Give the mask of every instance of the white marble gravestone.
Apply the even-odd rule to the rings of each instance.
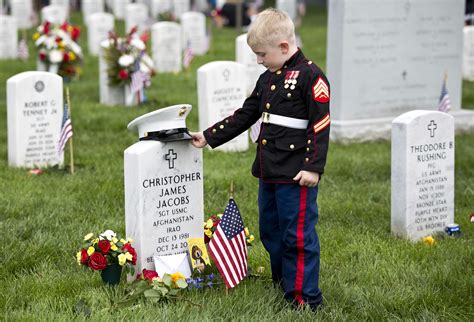
[[[116,19],[122,20],[125,18],[126,12],[126,6],[132,2],[131,0],[112,0],[112,11]]]
[[[191,9],[191,7],[190,0],[172,0],[172,12],[173,14],[178,20],[181,19],[182,14],[183,14],[190,11]]]
[[[181,24],[183,32],[183,46],[187,46],[189,44],[192,50],[195,55],[203,55],[207,52],[208,48],[208,41],[206,33],[206,26],[205,15],[200,12],[186,12],[181,15]]]
[[[4,15],[0,15],[0,59],[8,59],[17,58],[18,53],[17,50],[18,41],[17,24],[16,18],[9,16]]]
[[[69,11],[70,5],[70,0],[51,0],[49,1],[50,5],[63,6],[68,11]]]
[[[396,116],[414,109],[437,110],[444,74],[448,75],[447,87],[452,104],[451,114],[456,118],[456,129],[464,127],[472,127],[474,123],[474,112],[461,111],[462,32],[464,9],[464,0],[437,1],[429,0],[408,1],[404,0],[342,0],[329,2],[327,53],[327,73],[331,86],[331,140],[368,140],[380,138],[389,138],[391,122]]]
[[[159,72],[177,72],[181,71],[182,61],[182,32],[181,27],[178,23],[172,22],[157,22],[152,27],[152,55],[156,71]]]
[[[63,114],[63,78],[53,73],[30,71],[15,75],[7,80],[7,102],[8,136],[8,161],[10,166],[32,168],[50,166],[63,163],[63,153],[58,154],[57,149]]]
[[[48,21],[49,22],[55,24],[61,24],[65,22],[67,20],[68,16],[68,12],[66,8],[67,7],[56,5],[48,5],[50,6],[43,7],[41,10],[41,18],[42,22]]]
[[[171,0],[152,0],[151,3],[151,7],[150,9],[152,18],[157,19],[159,15],[159,14],[167,12],[172,12],[172,4]]]
[[[160,256],[187,253],[187,238],[197,238],[203,236],[203,175],[202,150],[194,148],[187,139],[168,142],[153,140],[144,140],[136,143],[125,150],[124,155],[125,206],[126,228],[126,235],[135,240],[134,245],[138,254],[136,270],[140,272],[144,268],[154,270],[153,256]],[[129,124],[128,128],[138,132],[141,139],[153,132],[182,128],[186,128],[185,119],[191,109],[191,105],[181,104],[157,110],[137,118]]]
[[[101,13],[104,12],[104,0],[82,0],[81,6],[82,8],[83,21],[87,26],[89,23],[89,19],[90,15],[97,13]]]
[[[464,36],[463,64],[463,78],[467,80],[474,81],[474,26],[465,26],[463,30]]]
[[[97,57],[100,53],[100,46],[101,42],[107,39],[109,32],[114,30],[114,17],[112,14],[103,12],[93,13],[94,14],[89,15],[88,20],[88,26],[87,30],[88,40],[88,49],[90,54]]]
[[[240,63],[246,66],[247,82],[247,95],[250,95],[254,88],[259,77],[266,69],[264,66],[257,63],[257,56],[247,44],[247,34],[242,34],[236,38],[236,62]]]
[[[244,65],[230,61],[215,61],[201,66],[197,71],[197,81],[199,112],[199,125],[201,130],[204,130],[210,126],[228,116],[232,115],[235,110],[241,107],[247,96],[246,93],[247,89],[245,80],[246,76],[246,70]],[[223,145],[219,146],[216,150],[227,151],[244,151],[248,149],[248,132],[246,131]]]
[[[446,113],[422,110],[415,110],[401,115],[392,122],[391,190],[391,229],[393,233],[401,237],[415,241],[437,232],[443,232],[446,226],[454,222],[454,118]]]
[[[297,17],[297,1],[295,0],[276,0],[276,8],[283,11],[288,14],[289,18],[290,17],[294,22]]]
[[[203,13],[208,11],[209,7],[208,1],[206,0],[195,0],[194,3],[192,10],[194,11],[203,12]]]
[[[138,26],[138,33],[140,34],[148,29],[147,27],[148,13],[148,8],[145,4],[141,3],[131,3],[126,6],[125,23],[126,32],[129,32],[133,27]]]
[[[11,15],[17,19],[17,25],[19,29],[27,29],[33,27],[33,17],[34,17],[32,0],[10,0],[11,10]]]

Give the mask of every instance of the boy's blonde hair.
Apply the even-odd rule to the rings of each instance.
[[[260,12],[250,26],[247,36],[247,43],[252,48],[262,46],[277,46],[280,41],[285,40],[291,45],[296,45],[295,38],[295,27],[290,17],[284,12],[280,10],[272,8],[270,8]]]

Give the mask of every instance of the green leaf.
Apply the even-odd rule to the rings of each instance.
[[[176,285],[180,288],[178,289],[181,289],[187,288],[188,285],[185,280],[181,279],[180,279],[176,281]]]
[[[171,287],[172,283],[172,279],[170,275],[169,274],[165,274],[162,280],[163,280],[163,282],[166,286]]]
[[[166,295],[169,291],[169,289],[164,286],[156,286],[155,285],[154,290],[159,291],[162,296],[166,296]]]
[[[171,289],[168,293],[168,295],[173,296],[177,296],[180,291],[180,289]]]
[[[144,292],[144,296],[147,298],[154,298],[158,297],[158,298],[162,297],[162,293],[155,289],[149,289]]]

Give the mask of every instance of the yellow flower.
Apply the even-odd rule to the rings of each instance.
[[[76,255],[76,260],[77,258],[78,265],[81,265],[81,261],[82,255],[80,250]]]
[[[126,243],[126,240],[122,238],[121,240],[120,238],[120,242],[124,244]]]
[[[72,25],[68,25],[67,28],[67,30],[70,34],[73,30],[73,29]]]
[[[93,236],[93,233],[91,233],[87,234],[84,238],[84,241],[90,240]]]
[[[435,239],[430,235],[431,236],[424,237],[422,240],[425,245],[431,246],[435,244]]]
[[[131,238],[127,238],[127,242],[131,244],[135,241]]]
[[[91,255],[95,252],[95,248],[91,246],[87,249],[87,254],[90,256]]]
[[[119,265],[121,266],[125,265],[126,261],[127,261],[126,256],[125,254],[120,254],[118,257]]]
[[[75,56],[74,52],[69,52],[68,55],[69,55],[69,59],[72,61],[76,60],[76,54]]]
[[[117,243],[118,241],[119,240],[115,237],[113,237],[111,241],[113,242],[111,243]]]
[[[65,42],[61,40],[58,44],[59,49],[60,48],[64,48],[65,46]]]
[[[213,227],[213,223],[212,219],[210,219],[206,222],[205,227],[205,228],[209,229]]]
[[[223,215],[224,214],[218,214],[217,217],[221,219]]]
[[[248,227],[246,227],[244,228],[245,234],[245,236],[248,237],[250,235]]]
[[[247,240],[247,241],[250,245],[254,240],[254,238],[255,240],[254,235],[250,235],[248,239]]]
[[[111,247],[111,250],[115,251],[119,249],[118,248],[115,243],[111,242],[113,243],[110,243]]]
[[[182,273],[178,272],[171,274],[172,281],[175,283],[177,283],[175,282],[181,279],[185,279],[184,275]]]
[[[132,261],[133,257],[132,254],[131,254],[128,252],[126,252],[125,255],[126,260],[131,261]]]
[[[209,237],[209,238],[213,238],[212,237],[213,234],[211,230],[207,229],[204,230],[205,235]]]
[[[96,239],[92,240],[92,244],[94,245],[98,243],[99,242],[99,238],[94,238]]]
[[[32,38],[35,42],[40,36],[40,33],[39,32],[35,32],[32,37]]]
[[[162,282],[162,278],[158,276],[159,277],[156,277],[152,278],[152,282],[157,282],[161,283]]]

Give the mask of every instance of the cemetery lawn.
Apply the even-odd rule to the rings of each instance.
[[[320,185],[318,230],[322,244],[320,286],[324,295],[324,308],[316,313],[309,310],[295,311],[286,305],[279,290],[272,286],[268,258],[258,236],[257,181],[250,173],[255,147],[244,153],[223,153],[204,150],[205,217],[222,212],[228,200],[228,189],[232,180],[235,185],[235,198],[246,224],[257,238],[250,250],[250,265],[254,270],[261,265],[265,268],[263,276],[249,278],[227,295],[224,288],[185,292],[185,298],[199,305],[195,306],[186,301],[152,304],[140,302],[134,307],[118,308],[114,304],[124,292],[125,280],[117,289],[103,286],[99,273],[78,267],[75,257],[85,234],[111,229],[124,235],[123,150],[137,141],[136,134],[128,131],[125,126],[136,117],[161,107],[181,103],[191,103],[194,108],[188,120],[188,128],[197,131],[197,106],[196,69],[203,64],[215,60],[234,60],[235,30],[214,31],[211,53],[195,58],[189,73],[156,75],[148,93],[149,100],[142,108],[108,107],[99,105],[98,59],[86,55],[82,78],[70,85],[74,131],[75,175],[70,175],[66,169],[49,169],[39,176],[31,176],[26,169],[8,168],[7,141],[6,80],[17,73],[35,69],[34,51],[30,41],[30,59],[25,63],[14,60],[0,61],[0,223],[2,238],[0,272],[1,289],[0,300],[1,320],[66,320],[90,318],[94,320],[209,320],[214,319],[251,321],[272,320],[290,321],[303,320],[474,320],[473,304],[474,224],[469,223],[469,214],[474,211],[474,133],[456,135],[455,176],[455,220],[462,228],[462,237],[458,239],[437,237],[435,246],[409,242],[393,237],[390,232],[390,141],[349,145],[331,144],[325,176]],[[311,8],[300,31],[305,54],[320,65],[325,67],[326,10]],[[474,109],[474,82],[463,82],[463,108]],[[86,53],[86,33],[84,29],[79,41]],[[73,17],[73,24],[83,21],[77,12]]]

